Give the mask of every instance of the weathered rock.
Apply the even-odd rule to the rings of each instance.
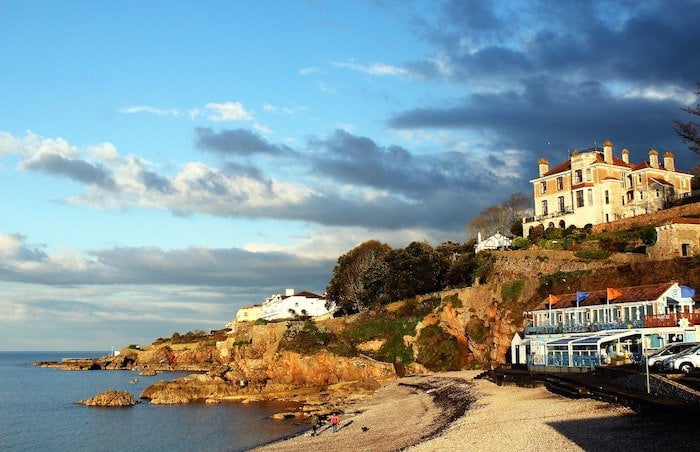
[[[208,375],[196,374],[180,378],[173,381],[160,381],[148,387],[141,393],[140,397],[146,399],[150,399],[152,404],[172,404],[187,403],[209,399],[218,399],[227,396],[235,395],[239,389],[235,386],[218,377],[212,377]]]
[[[215,399],[208,398],[210,399],[206,399],[205,402],[207,404],[217,404],[221,402],[221,400]]]
[[[302,416],[303,414],[291,412],[284,412],[282,413],[276,413],[271,416],[272,419],[277,420],[282,420],[296,418],[294,417]]]
[[[149,368],[146,368],[139,373],[139,375],[144,376],[153,376],[157,375],[157,371],[153,369]]]
[[[88,406],[117,407],[133,406],[139,402],[134,398],[132,394],[127,391],[108,390],[99,394],[92,398],[78,401],[76,403]]]

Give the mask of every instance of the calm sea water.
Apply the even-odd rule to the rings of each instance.
[[[180,372],[162,373],[155,377],[140,377],[138,384],[128,384],[129,380],[138,376],[134,371],[68,371],[31,366],[32,361],[59,360],[64,357],[89,357],[104,356],[105,352],[87,353],[55,352],[0,352],[0,450],[7,450],[172,451],[186,450],[209,451],[228,451],[243,450],[294,434],[306,429],[306,425],[297,425],[292,421],[274,421],[268,418],[273,413],[288,410],[290,405],[275,403],[256,403],[244,405],[235,403],[174,405],[151,405],[144,403],[129,408],[105,408],[76,405],[74,401],[91,397],[107,389],[129,390],[136,398],[147,385],[160,379],[171,379],[185,374]]]

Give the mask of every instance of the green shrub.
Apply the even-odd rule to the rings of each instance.
[[[624,251],[624,252],[629,253],[634,252],[636,248],[634,245],[629,244],[625,246]]]
[[[549,228],[544,231],[544,238],[549,240],[556,239],[560,239],[564,237],[564,230],[560,228]]]
[[[575,225],[571,225],[567,227],[565,231],[565,235],[572,235],[580,233],[578,231],[578,230]]]
[[[512,248],[517,249],[525,249],[530,248],[531,244],[530,240],[524,237],[515,237],[512,242]]]
[[[657,239],[657,232],[655,227],[651,225],[646,225],[639,229],[639,236],[643,243],[648,246],[652,246],[656,243]]]
[[[590,260],[601,260],[606,259],[610,257],[612,253],[604,250],[582,250],[575,253],[575,256],[581,259]]]
[[[419,317],[421,318],[430,313],[438,306],[440,305],[441,301],[439,297],[433,297],[419,302],[414,299],[408,301],[395,313],[400,317]]]
[[[577,271],[565,272],[558,272],[546,275],[541,276],[539,279],[540,285],[547,289],[551,289],[554,285],[555,282],[567,280],[570,283],[586,274],[590,273],[590,270],[575,270]]]
[[[507,302],[511,302],[517,300],[521,293],[525,285],[525,280],[518,280],[503,284],[501,290],[501,295],[503,300]]]
[[[279,349],[291,351],[306,355],[310,355],[322,350],[326,350],[340,356],[351,356],[355,354],[354,347],[331,332],[319,329],[313,321],[308,320],[301,323],[297,323],[288,328],[280,342]]]
[[[255,325],[268,325],[266,324],[271,323],[267,320],[262,318],[260,318],[255,321]]]
[[[372,354],[374,358],[386,362],[399,362],[406,364],[413,362],[412,348],[406,346],[403,340],[404,335],[413,335],[417,324],[420,319],[416,317],[404,318],[396,318],[376,317],[362,323],[350,331],[348,335],[353,344],[356,344],[370,340],[377,339],[385,339],[385,343],[378,352]]]
[[[481,284],[485,283],[488,276],[492,270],[496,259],[494,255],[486,251],[480,251],[475,257],[476,267],[473,272],[473,281],[477,281]]]
[[[543,248],[549,250],[559,250],[563,249],[563,244],[562,240],[554,240],[548,239],[544,241]]]
[[[482,320],[476,316],[472,316],[468,322],[466,326],[466,331],[470,339],[475,342],[480,344],[484,343],[487,337],[487,330],[486,326]]]
[[[139,345],[135,344],[131,344],[127,347],[128,349],[139,350],[141,347]]]
[[[455,308],[462,308],[463,304],[456,294],[453,294],[448,296],[443,299],[443,302],[448,303],[449,303]]]
[[[417,357],[417,361],[431,371],[442,371],[461,370],[467,363],[467,356],[466,349],[460,346],[455,337],[449,334],[437,325],[431,325],[422,329],[416,343],[418,350]]]

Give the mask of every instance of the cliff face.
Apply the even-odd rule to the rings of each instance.
[[[637,262],[638,256],[627,257],[623,255],[604,261],[582,261],[556,252],[522,253],[496,253],[494,268],[481,285],[444,291],[394,303],[383,308],[347,317],[317,322],[303,321],[273,323],[264,325],[240,323],[236,333],[215,344],[159,345],[142,352],[127,351],[110,365],[157,369],[209,370],[209,375],[193,380],[154,385],[146,395],[162,403],[246,395],[279,393],[293,389],[327,387],[354,381],[375,381],[409,373],[482,367],[506,362],[512,336],[523,327],[522,313],[540,302],[549,293],[559,293],[662,282],[672,280],[695,287],[700,286],[700,260],[694,258],[659,262]],[[186,387],[198,386],[190,391]]]

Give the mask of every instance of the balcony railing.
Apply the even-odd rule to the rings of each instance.
[[[593,332],[605,330],[611,330],[637,328],[645,328],[645,321],[641,320],[633,320],[635,321],[613,322],[604,323],[600,322],[563,324],[538,326],[533,326],[529,325],[525,327],[525,335],[542,334],[580,333],[589,332]]]
[[[565,215],[574,213],[573,207],[567,207],[563,210],[549,213],[544,215],[532,216],[524,218],[524,223],[528,223],[536,221],[539,221],[552,218],[556,218]]]
[[[667,315],[645,316],[644,321],[644,326],[648,328],[657,327],[673,327],[678,326],[679,321],[682,319],[687,319],[690,326],[696,325],[700,325],[700,313],[673,313]]]

